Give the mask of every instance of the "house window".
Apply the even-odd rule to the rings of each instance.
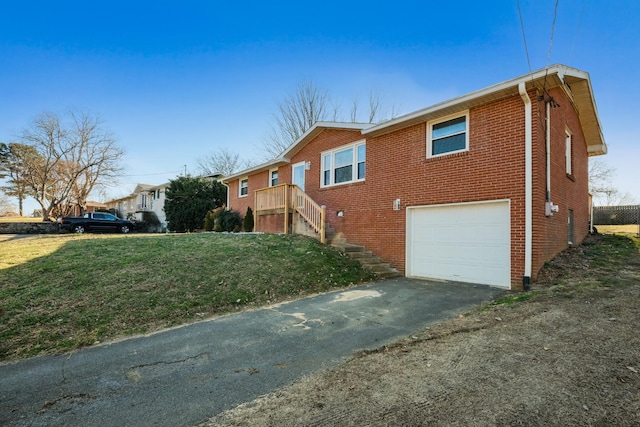
[[[451,116],[428,124],[427,137],[427,157],[433,157],[468,150],[468,131],[467,127],[468,119],[468,111],[461,115]]]
[[[248,178],[245,178],[240,180],[239,191],[239,197],[244,197],[248,195]]]
[[[278,184],[278,169],[273,169],[275,170],[270,170],[269,175],[269,185],[270,187],[277,186]]]
[[[566,129],[565,140],[565,153],[566,175],[572,175],[572,159],[573,155],[572,150],[572,135],[570,131]]]
[[[362,181],[365,179],[366,161],[366,142],[358,142],[350,145],[340,147],[334,150],[321,153],[322,165],[322,175],[321,177],[322,187],[357,181]]]

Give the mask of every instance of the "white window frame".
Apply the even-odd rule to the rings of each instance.
[[[272,187],[279,184],[273,184],[273,175],[271,175],[275,172],[278,173],[278,181],[279,179],[279,168],[269,169],[268,181],[269,179],[268,186],[271,187]]]
[[[243,197],[247,197],[249,192],[248,189],[249,184],[249,180],[248,177],[244,177],[244,178],[239,179],[239,186],[238,193],[238,197],[242,198]],[[247,184],[246,186],[247,192],[246,194],[242,194],[243,185],[242,185],[245,180]]]
[[[572,158],[572,147],[573,143],[572,138],[572,133],[567,127],[565,130],[565,169],[567,175],[573,175]]]
[[[464,152],[469,150],[469,111],[466,110],[461,112],[436,119],[428,122],[427,125],[427,158],[430,158],[444,156],[456,153]],[[463,149],[437,154],[433,154],[433,142],[441,138],[433,139],[432,135],[434,126],[444,122],[456,119],[461,117],[465,117],[465,146]],[[459,132],[456,134],[460,134],[463,132]]]
[[[355,142],[338,147],[334,149],[325,151],[320,154],[321,163],[320,174],[320,187],[325,188],[358,182],[362,182],[366,180],[366,140],[363,139]],[[352,179],[345,182],[335,183],[335,154],[352,149]],[[365,169],[365,173],[363,178],[358,178],[358,166],[360,162],[358,160],[358,147],[365,146],[365,157],[364,161]],[[324,176],[326,171],[329,171],[330,176],[328,185],[327,183],[326,185]],[[328,167],[327,168],[325,156],[330,158]]]

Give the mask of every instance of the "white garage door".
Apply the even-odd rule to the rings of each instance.
[[[505,287],[510,288],[510,220],[509,201],[494,201],[489,202],[407,208],[407,276],[476,283]]]

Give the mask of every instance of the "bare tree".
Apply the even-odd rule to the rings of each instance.
[[[325,120],[374,123],[383,118],[382,103],[380,96],[375,92],[370,92],[368,103],[368,114],[362,120],[358,98],[353,101],[346,120],[340,110],[340,104],[332,99],[327,91],[320,88],[310,81],[300,83],[292,94],[282,100],[278,105],[278,113],[274,116],[275,122],[264,141],[263,147],[268,157],[272,158],[279,155],[298,139],[317,122]],[[392,107],[390,118],[397,116],[396,107]]]
[[[73,121],[72,128],[73,141],[76,145],[75,149],[70,151],[70,155],[67,163],[70,167],[66,168],[68,178],[72,184],[69,201],[80,207],[81,211],[85,211],[88,198],[93,191],[113,184],[118,176],[123,172],[120,163],[125,151],[117,145],[114,136],[109,132],[103,129],[101,120],[81,112],[72,112],[71,116]]]
[[[209,175],[220,174],[223,176],[228,176],[248,165],[248,162],[243,162],[240,158],[239,154],[230,151],[226,149],[222,149],[216,153],[200,158],[197,162],[201,175]]]
[[[353,101],[350,113],[350,121],[354,123],[367,123],[372,124],[384,118],[385,114],[382,109],[382,100],[377,92],[371,91],[368,98],[368,115],[363,119],[360,117],[359,104],[358,98]],[[392,105],[392,112],[388,118],[392,118],[396,116],[395,107]]]
[[[299,84],[295,91],[278,104],[278,113],[275,117],[275,123],[264,142],[264,149],[272,157],[276,157],[293,143],[318,121],[327,120],[330,99],[327,91],[319,88],[311,80]]]
[[[600,205],[607,206],[634,204],[636,200],[630,193],[622,193],[614,186],[612,181],[615,174],[615,168],[610,166],[605,160],[597,158],[589,160],[589,191],[592,195],[595,203]]]
[[[63,204],[76,204],[84,211],[88,195],[99,185],[106,185],[121,172],[119,163],[124,153],[122,149],[117,146],[111,133],[102,128],[102,121],[83,112],[71,112],[68,126],[62,123],[58,115],[51,113],[44,113],[35,119],[31,126],[22,132],[21,138],[24,143],[33,147],[39,155],[25,161],[25,181],[30,193],[42,207],[44,221],[49,219]]]

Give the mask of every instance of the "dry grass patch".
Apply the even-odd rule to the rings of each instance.
[[[640,229],[639,229],[638,225],[598,225],[597,228],[599,233],[606,234],[622,234],[637,235]]]
[[[0,217],[0,222],[13,223],[35,222],[43,222],[43,218],[41,217],[23,217],[17,216],[15,217]]]

